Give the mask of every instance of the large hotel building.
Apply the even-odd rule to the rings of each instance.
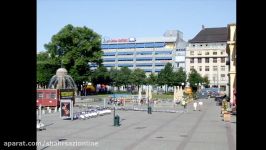
[[[174,67],[175,70],[181,67],[185,68],[185,51],[187,44],[183,39],[182,31],[174,30],[169,30],[164,33],[162,37],[144,38],[137,38],[133,37],[125,38],[107,39],[103,39],[101,47],[103,52],[103,65],[109,69],[112,67],[119,68],[125,66],[130,69],[134,69],[139,68],[144,70],[147,74],[160,72],[169,61]]]
[[[188,74],[192,68],[196,70],[203,76],[207,76],[210,82],[210,87],[219,87],[223,91],[228,92],[228,67],[226,64],[228,57],[226,52],[227,38],[227,34],[228,30],[226,27],[216,28],[205,28],[203,27],[201,31],[191,40],[189,40],[188,46],[186,50],[186,71]]]

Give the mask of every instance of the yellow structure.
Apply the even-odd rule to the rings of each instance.
[[[226,49],[226,53],[228,54],[229,60],[229,73],[230,95],[230,103],[234,105],[236,104],[236,100],[235,96],[236,92],[236,24],[228,24],[227,28],[228,30],[228,39]]]

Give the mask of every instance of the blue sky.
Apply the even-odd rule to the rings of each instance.
[[[236,23],[236,0],[37,0],[37,51],[45,51],[43,44],[50,42],[52,36],[58,32],[66,25],[70,24],[81,27],[85,26],[92,29],[103,37],[116,38],[143,37],[155,37],[162,36],[166,30],[179,30],[183,33],[183,37],[186,41],[193,38],[201,29],[203,24],[205,28],[212,27],[225,27],[230,23]]]

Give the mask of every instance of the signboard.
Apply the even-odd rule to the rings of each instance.
[[[64,119],[69,118],[71,118],[73,121],[73,102],[70,98],[69,100],[61,100],[60,103],[60,117]]]
[[[74,101],[75,97],[74,98],[75,93],[74,89],[60,89],[60,100],[68,99],[72,99],[70,100]]]
[[[111,43],[124,42],[135,42],[136,40],[136,38],[117,38],[115,39],[110,39],[106,40],[108,39],[103,40],[104,43]]]

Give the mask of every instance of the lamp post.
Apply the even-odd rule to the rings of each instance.
[[[148,91],[147,89],[148,95],[148,110],[149,110],[149,84],[148,87]],[[148,112],[149,112],[149,111],[148,111]]]

